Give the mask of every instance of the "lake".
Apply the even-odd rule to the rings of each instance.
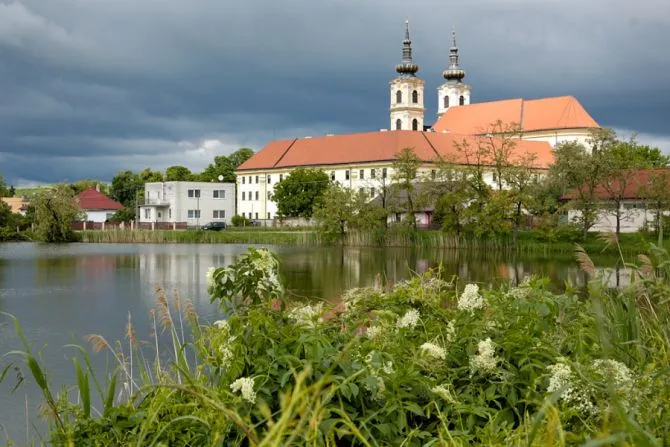
[[[19,319],[27,338],[35,351],[41,351],[52,381],[58,387],[65,383],[75,383],[72,359],[74,352],[67,344],[84,344],[82,337],[90,333],[100,334],[110,341],[123,340],[124,327],[130,312],[139,339],[150,339],[149,311],[156,303],[155,286],[160,285],[171,295],[175,290],[182,299],[190,298],[202,320],[211,321],[220,317],[216,306],[210,303],[207,295],[205,274],[209,267],[228,265],[248,249],[245,245],[161,245],[93,244],[48,245],[28,243],[0,243],[0,311],[13,314]],[[495,286],[506,281],[518,282],[528,275],[547,276],[555,288],[562,288],[566,281],[577,285],[583,280],[575,262],[570,259],[511,258],[492,254],[472,254],[451,250],[433,250],[353,248],[270,247],[281,259],[281,273],[290,292],[296,296],[335,299],[346,289],[373,285],[378,277],[388,284],[407,278],[414,272],[422,272],[441,264],[445,276],[457,275],[464,280]],[[25,443],[27,429],[31,439],[37,439],[36,428],[26,426],[26,408],[38,427],[42,426],[35,415],[42,398],[19,357],[8,357],[20,366],[27,382],[12,395],[11,390],[17,382],[17,371],[11,370],[0,388],[0,439],[4,429],[19,444]],[[8,318],[0,316],[0,351],[4,353],[21,347]],[[99,354],[93,357],[95,369],[106,371],[107,355]]]

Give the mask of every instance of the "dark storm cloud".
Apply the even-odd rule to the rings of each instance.
[[[637,132],[663,147],[670,139],[666,122],[670,119],[670,54],[665,47],[670,40],[670,11],[665,0],[642,0],[633,4],[619,0],[576,1],[484,0],[463,2],[364,0],[225,0],[117,0],[113,1],[71,0],[0,1],[0,172],[13,182],[73,180],[89,176],[109,179],[120,169],[162,168],[179,163],[199,170],[216,155],[244,146],[259,148],[272,138],[388,128],[388,81],[394,76],[393,67],[399,60],[404,18],[410,18],[415,59],[426,82],[427,123],[435,116],[435,91],[448,58],[449,36],[453,26],[457,31],[462,60],[476,101],[516,97],[536,97],[571,94],[577,96],[600,124]]]

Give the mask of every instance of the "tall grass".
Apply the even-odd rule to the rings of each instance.
[[[244,230],[238,231],[234,229],[219,232],[201,231],[133,230],[120,230],[89,230],[80,232],[82,242],[91,243],[137,243],[141,244],[148,243],[202,243],[213,244],[226,243],[249,244],[294,245],[313,245],[318,244],[316,234],[312,232],[292,231],[271,231],[267,230],[257,231]]]

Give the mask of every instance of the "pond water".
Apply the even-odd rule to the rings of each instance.
[[[246,245],[162,245],[94,244],[47,245],[27,243],[0,244],[0,311],[12,314],[19,319],[26,336],[35,351],[40,351],[49,371],[49,378],[57,387],[75,383],[72,358],[75,351],[66,344],[84,344],[83,336],[93,333],[102,335],[109,341],[123,340],[124,327],[130,312],[139,339],[150,339],[149,311],[156,303],[155,287],[159,285],[171,294],[176,290],[182,299],[190,298],[202,320],[211,321],[219,316],[216,305],[210,304],[207,294],[205,274],[209,267],[228,265],[248,249]],[[578,284],[583,280],[576,264],[571,259],[511,258],[484,253],[472,254],[451,250],[437,250],[354,248],[270,247],[280,258],[282,276],[288,289],[297,296],[336,299],[345,289],[372,285],[377,281],[392,283],[441,264],[446,277],[457,275],[464,280],[478,282],[493,286],[506,281],[518,282],[528,275],[547,276],[559,290],[567,282]],[[15,392],[10,392],[17,382],[17,370],[11,369],[0,389],[0,440],[4,431],[20,444],[29,439],[38,439],[36,432],[41,425],[36,415],[41,398],[19,357],[8,357],[0,367],[14,360],[26,377],[26,383]],[[0,352],[4,353],[21,347],[8,318],[1,316]],[[93,357],[94,367],[102,372],[106,371],[107,355],[99,354]],[[31,416],[27,422],[26,409]]]

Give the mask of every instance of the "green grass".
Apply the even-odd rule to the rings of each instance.
[[[253,231],[232,229],[218,232],[206,231],[189,231],[139,230],[135,231],[125,230],[89,230],[79,232],[82,242],[95,243],[207,243],[222,244],[226,243],[249,244],[294,245],[315,245],[317,241],[315,232],[289,231]]]

